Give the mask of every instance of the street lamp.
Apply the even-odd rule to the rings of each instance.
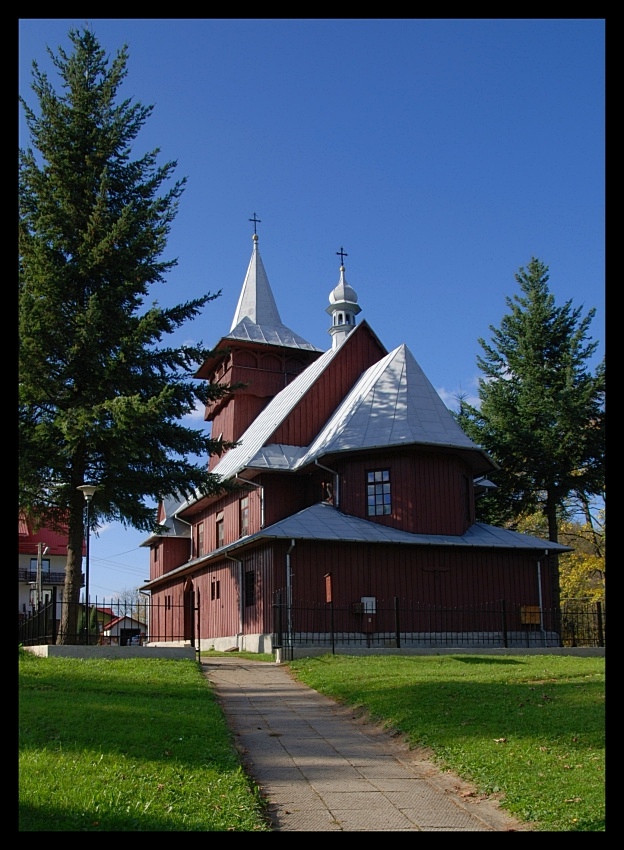
[[[42,557],[49,551],[49,547],[40,542],[38,544],[37,564],[36,581],[36,595],[37,609],[40,608],[42,601]]]
[[[90,530],[90,503],[98,486],[85,484],[76,488],[82,492],[86,503],[86,549],[85,572],[85,608],[86,630],[86,644],[89,645],[89,552]]]

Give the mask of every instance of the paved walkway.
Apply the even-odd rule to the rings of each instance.
[[[478,798],[464,782],[439,770],[429,761],[377,726],[356,719],[352,712],[293,679],[287,667],[272,663],[250,661],[233,656],[201,659],[203,670],[215,687],[217,696],[233,731],[247,771],[268,801],[274,831],[520,831],[526,828],[505,814],[493,800]]]

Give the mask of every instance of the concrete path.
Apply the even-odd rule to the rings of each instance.
[[[480,799],[467,784],[452,775],[441,772],[422,754],[409,750],[404,743],[372,724],[357,720],[352,712],[293,679],[287,667],[273,663],[250,661],[234,656],[201,659],[202,668],[212,684],[232,730],[246,769],[268,801],[274,831],[520,831],[528,829],[505,814],[492,799]]]

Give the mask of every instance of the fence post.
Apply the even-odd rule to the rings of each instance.
[[[602,614],[602,605],[600,601],[597,601],[596,604],[597,622],[598,638],[598,647],[604,647],[604,630]]]
[[[274,595],[275,623],[275,633],[276,639],[275,648],[283,648],[283,635],[282,612],[282,594],[281,590],[277,590]]]
[[[48,636],[51,631],[52,625],[50,621],[50,612],[53,611],[51,601],[49,597],[44,609],[43,628],[44,632],[43,636],[46,643],[48,642],[49,638]]]
[[[201,657],[201,612],[200,608],[201,604],[201,591],[197,590],[196,594],[196,598],[197,602],[195,607],[195,611],[197,619],[197,624],[196,628],[197,636],[197,650],[196,648],[197,660],[199,661]]]
[[[333,600],[329,602],[330,610],[330,624],[331,638],[332,654],[335,655],[335,641],[334,618],[334,611]]]
[[[396,648],[401,648],[400,632],[399,611],[399,597],[394,597],[395,623],[395,628]]]
[[[507,627],[506,610],[506,606],[505,601],[503,598],[501,601],[501,613],[502,627],[503,641],[503,645],[506,649],[508,646]]]
[[[55,645],[57,641],[58,631],[57,620],[56,616],[57,604],[57,590],[56,585],[52,585],[52,610],[53,614],[52,621],[52,644]]]

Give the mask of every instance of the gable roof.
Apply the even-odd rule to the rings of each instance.
[[[123,614],[118,616],[117,616],[105,625],[103,631],[106,634],[116,627],[121,625],[133,627],[134,625],[146,627],[146,622],[143,620],[128,614]]]
[[[270,455],[262,452],[263,448],[270,437],[303,396],[307,393],[319,377],[329,366],[340,350],[341,346],[325,352],[302,372],[268,403],[240,438],[238,446],[229,450],[214,468],[212,473],[226,479],[237,474],[248,466],[252,465],[257,454],[264,459],[266,465],[270,464]],[[294,455],[283,446],[283,452],[274,453],[274,457],[280,454],[278,465],[267,468],[284,468],[284,459]]]
[[[161,539],[175,537],[187,539],[191,537],[191,530],[189,524],[176,518],[176,513],[185,502],[184,497],[164,497],[160,503],[158,509],[159,524],[161,528],[160,533],[153,533],[139,545],[143,546],[147,546]]]

